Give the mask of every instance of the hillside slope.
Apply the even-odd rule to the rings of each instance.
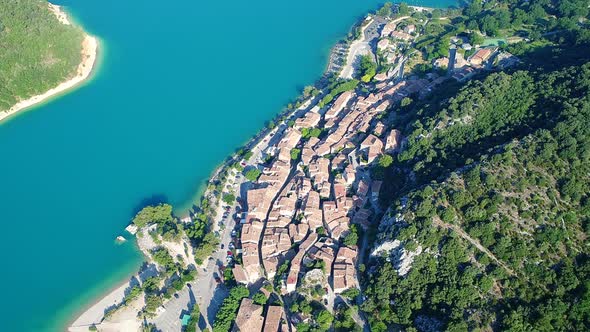
[[[377,244],[402,242],[398,249],[378,252],[369,265],[365,282],[367,299],[361,308],[367,312],[373,331],[384,331],[387,326],[397,326],[409,330],[475,330],[549,331],[586,330],[590,328],[590,263],[587,237],[590,233],[590,60],[570,57],[559,69],[552,63],[510,73],[496,73],[472,82],[461,88],[454,86],[409,110],[399,112],[398,125],[406,125],[407,143],[387,173],[384,204],[390,207],[380,224]],[[411,265],[408,274],[399,273],[401,265]],[[567,59],[567,53],[583,54],[573,50],[558,50]]]
[[[63,25],[49,9],[47,1],[43,0],[2,0],[0,4],[0,111],[8,110],[14,104],[19,101],[44,92],[75,75],[77,67],[81,61],[81,46],[84,35],[82,30],[72,25]]]

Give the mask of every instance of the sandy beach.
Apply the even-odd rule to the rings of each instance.
[[[137,319],[137,313],[144,305],[143,297],[134,301],[130,305],[119,310],[107,321],[103,321],[105,311],[110,307],[121,304],[125,296],[125,291],[130,287],[131,281],[126,281],[110,292],[83,312],[67,329],[70,332],[78,332],[87,331],[90,326],[95,325],[99,331],[139,331],[141,327],[141,321]],[[130,279],[139,279],[140,277],[136,275]]]
[[[98,49],[98,40],[94,37],[86,34],[82,43],[81,56],[82,60],[78,67],[74,76],[42,94],[36,95],[24,100],[20,101],[6,111],[0,112],[0,121],[1,121],[21,111],[43,102],[50,98],[73,88],[81,83],[89,77],[93,69],[96,62]],[[61,23],[67,25],[71,24],[65,12],[57,5],[49,4],[49,8],[56,16]]]

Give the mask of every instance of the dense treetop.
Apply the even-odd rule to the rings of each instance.
[[[77,27],[60,23],[54,14],[49,11],[47,0],[1,0],[0,5],[0,111],[7,110],[18,101],[46,91],[73,76],[81,60],[81,43],[83,39],[83,32]]]
[[[590,329],[590,259],[587,239],[590,234],[590,109],[590,60],[588,46],[566,45],[552,47],[552,54],[559,54],[560,63],[553,62],[551,57],[540,58],[542,52],[527,55],[537,64],[524,64],[518,71],[493,73],[470,82],[462,87],[452,84],[438,94],[398,113],[397,123],[407,136],[405,148],[392,163],[376,166],[386,181],[383,205],[390,208],[381,222],[378,242],[398,239],[408,251],[419,252],[408,274],[400,277],[395,259],[376,258],[370,265],[365,280],[367,300],[362,307],[369,315],[373,331],[385,331],[387,326],[401,326],[408,330],[427,330],[427,326],[448,330],[568,331]],[[586,54],[585,60],[576,54]]]

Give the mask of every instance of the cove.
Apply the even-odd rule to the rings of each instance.
[[[57,1],[90,33],[102,40],[100,69],[88,84],[69,94],[0,124],[0,220],[3,230],[0,243],[3,265],[0,280],[3,284],[2,331],[61,331],[75,314],[139,268],[142,258],[131,240],[120,246],[113,241],[143,204],[154,200],[164,200],[182,209],[190,206],[197,192],[216,165],[254,134],[306,85],[314,82],[324,70],[330,47],[346,34],[351,25],[368,11],[376,9],[383,1],[371,0],[318,0],[280,1],[262,0],[196,1],[112,0],[94,1]],[[443,7],[456,4],[450,0],[411,1],[415,5]]]

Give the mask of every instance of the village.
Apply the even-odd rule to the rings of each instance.
[[[379,198],[388,189],[376,170],[383,164],[391,163],[395,154],[404,148],[403,128],[396,128],[396,117],[400,109],[428,96],[440,86],[466,81],[483,71],[506,68],[518,63],[518,59],[496,45],[471,45],[469,37],[462,32],[452,36],[440,49],[429,54],[422,45],[433,37],[427,30],[434,19],[412,14],[388,17],[369,15],[356,28],[357,33],[353,39],[339,43],[338,50],[330,59],[329,81],[320,89],[313,88],[297,105],[258,135],[240,152],[230,158],[211,179],[209,188],[204,197],[211,202],[209,255],[188,250],[190,241],[184,234],[179,243],[156,234],[158,225],[151,224],[141,230],[138,243],[146,255],[167,252],[170,257],[166,262],[188,267],[182,275],[172,275],[167,282],[167,269],[157,262],[149,272],[161,276],[168,298],[163,300],[156,294],[127,303],[133,285],[123,286],[109,301],[109,317],[103,321],[103,312],[93,311],[80,319],[79,326],[94,325],[141,324],[135,317],[138,311],[148,313],[147,323],[167,332],[182,329],[198,321],[199,329],[246,331],[291,331],[328,330],[339,321],[367,331],[369,325],[359,307],[364,300],[360,282],[370,250],[370,233],[374,232],[385,212]],[[200,217],[193,214],[178,221],[185,230]],[[401,275],[407,272],[413,255],[404,255],[409,259],[396,271]],[[165,285],[175,281],[177,289]],[[236,299],[232,292],[240,294]]]
[[[382,182],[371,178],[370,169],[382,155],[393,155],[404,144],[400,130],[391,127],[394,115],[390,110],[405,98],[425,96],[437,86],[450,79],[461,81],[467,80],[481,70],[512,65],[519,60],[494,46],[481,47],[471,45],[460,37],[453,37],[449,55],[432,60],[433,71],[421,77],[413,74],[408,65],[413,43],[420,35],[416,20],[405,18],[387,21],[369,16],[362,24],[360,39],[369,47],[357,47],[353,41],[348,58],[356,62],[346,66],[358,66],[359,57],[370,55],[374,59],[380,58],[388,69],[374,75],[370,83],[359,89],[342,92],[327,107],[313,106],[301,117],[292,116],[289,127],[263,153],[265,162],[252,166],[259,169],[261,175],[241,200],[242,210],[230,247],[236,250],[228,252],[227,260],[237,282],[264,293],[268,299],[276,289],[276,302],[284,305],[257,304],[248,298],[242,300],[233,329],[240,331],[294,331],[298,323],[314,322],[311,313],[293,310],[293,303],[297,304],[302,298],[324,306],[329,312],[333,312],[338,303],[346,303],[350,300],[342,294],[359,294],[353,290],[359,288],[358,273],[362,258],[362,241],[357,238],[357,232],[368,229],[381,211],[378,203]],[[366,325],[358,316],[360,326]]]

